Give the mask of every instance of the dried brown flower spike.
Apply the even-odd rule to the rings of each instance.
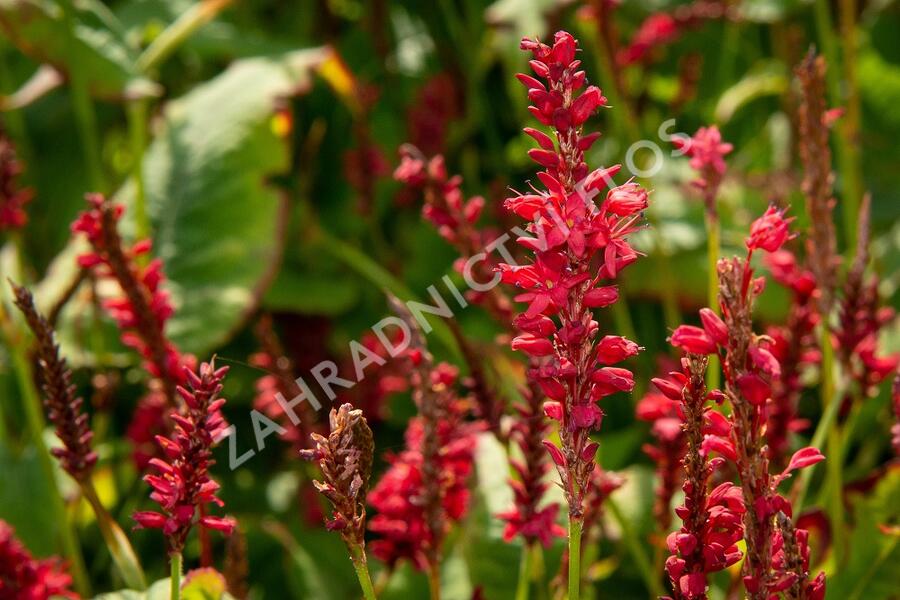
[[[16,305],[23,314],[36,340],[38,361],[40,365],[40,378],[48,417],[55,427],[57,435],[63,444],[63,448],[55,448],[50,451],[59,459],[63,468],[77,481],[87,480],[98,456],[91,448],[92,431],[89,426],[89,416],[82,410],[83,400],[75,394],[76,387],[71,383],[71,373],[55,342],[53,330],[43,315],[38,312],[31,291],[10,281],[14,292]]]
[[[801,86],[802,98],[798,112],[799,128],[799,150],[804,168],[803,191],[805,195],[811,226],[808,253],[810,267],[818,284],[820,293],[819,304],[820,312],[827,317],[833,305],[839,259],[836,248],[836,237],[832,214],[835,203],[832,187],[834,178],[831,168],[831,153],[829,145],[829,125],[831,120],[826,105],[825,75],[826,69],[825,59],[811,50],[795,70]]]
[[[366,514],[365,502],[373,462],[374,444],[372,432],[361,410],[355,409],[349,404],[343,404],[337,410],[332,409],[329,416],[330,433],[327,437],[313,433],[311,437],[315,444],[315,448],[300,451],[301,456],[308,460],[317,461],[321,469],[323,480],[314,482],[317,490],[333,504],[332,518],[326,522],[327,528],[340,533],[351,554],[352,560],[366,598],[374,598],[371,581],[367,570],[364,538]]]

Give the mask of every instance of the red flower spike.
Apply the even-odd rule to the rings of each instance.
[[[175,456],[166,460],[156,458],[149,461],[159,474],[144,476],[145,481],[154,489],[150,497],[160,505],[161,512],[138,511],[132,515],[137,527],[163,529],[169,553],[181,553],[195,518],[199,513],[199,524],[205,528],[230,533],[236,523],[229,517],[215,517],[204,513],[207,504],[222,504],[215,494],[219,486],[209,475],[209,466],[213,465],[212,450],[226,426],[219,410],[223,402],[218,398],[228,366],[217,369],[212,362],[201,364],[199,374],[189,371],[183,377],[190,389],[185,391],[186,401],[183,413],[174,413],[170,416],[175,423],[174,431],[163,446],[167,456]]]
[[[173,311],[168,294],[163,288],[162,263],[157,259],[142,267],[134,258],[149,251],[149,240],[143,240],[130,247],[124,244],[118,232],[118,223],[124,211],[124,206],[107,201],[101,194],[89,194],[86,198],[90,207],[71,224],[72,233],[83,233],[91,244],[92,252],[78,258],[83,267],[91,268],[98,277],[113,278],[119,285],[125,296],[106,300],[103,306],[122,331],[122,342],[140,352],[145,361],[145,369],[155,378],[161,379],[168,402],[174,407],[176,400],[175,386],[184,382],[184,368],[193,366],[193,357],[182,355],[177,348],[165,335],[164,328]]]
[[[705,379],[708,360],[704,355],[689,354],[682,362],[681,380],[683,384],[677,405],[679,412],[678,445],[660,445],[658,464],[683,456],[678,464],[683,467],[684,504],[674,510],[682,521],[682,527],[668,536],[667,543],[671,555],[666,562],[666,570],[676,599],[706,599],[707,575],[727,568],[742,558],[737,546],[743,535],[741,519],[744,509],[739,489],[727,481],[710,492],[709,480],[717,463],[707,458],[709,442],[715,442],[718,449],[729,450],[729,459],[736,457],[728,442],[721,438],[704,434],[711,412],[706,403],[711,394],[706,390]],[[662,503],[667,514],[673,486],[661,487],[658,492],[657,505]],[[664,530],[669,529],[668,522],[663,521]],[[668,482],[678,476],[668,475]]]
[[[587,84],[577,56],[578,42],[564,30],[555,35],[552,45],[529,39],[522,40],[521,48],[533,54],[530,66],[536,76],[519,76],[528,90],[531,112],[541,124],[552,127],[552,136],[530,128],[525,131],[540,145],[528,153],[544,169],[537,176],[545,188],[506,199],[505,208],[529,221],[526,235],[516,241],[535,255],[532,264],[498,266],[502,281],[519,289],[515,300],[529,305],[515,323],[525,332],[514,339],[513,348],[543,359],[543,366],[531,370],[543,392],[557,404],[548,405],[548,413],[560,422],[562,449],[547,445],[561,477],[571,517],[580,518],[594,465],[588,432],[600,425],[603,413],[595,402],[617,391],[630,391],[634,384],[630,371],[609,366],[636,354],[639,349],[634,343],[611,335],[597,342],[598,327],[589,310],[609,306],[619,298],[613,279],[639,256],[626,240],[638,228],[637,215],[647,207],[647,192],[632,181],[616,187],[612,179],[619,167],[589,171],[583,156],[598,135],[583,135],[582,126],[595,111],[607,103],[600,89]],[[608,188],[605,198],[598,202],[594,197]]]
[[[0,519],[0,598],[15,600],[49,600],[53,598],[77,599],[78,595],[71,590],[72,578],[65,570],[60,559],[56,557],[40,560],[34,558],[21,542],[17,539],[11,526]]]
[[[20,229],[27,224],[28,216],[25,210],[26,205],[32,201],[34,194],[32,189],[20,187],[18,179],[23,170],[22,164],[19,160],[13,142],[0,130],[0,232],[16,229]]]

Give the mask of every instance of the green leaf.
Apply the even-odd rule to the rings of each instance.
[[[201,354],[226,341],[258,303],[274,273],[281,251],[284,198],[266,182],[273,175],[289,170],[289,152],[285,140],[278,136],[270,121],[279,99],[309,87],[311,69],[325,58],[326,50],[313,49],[292,52],[281,56],[237,60],[224,73],[165,106],[162,128],[147,151],[144,164],[148,213],[154,227],[155,252],[164,262],[176,311],[169,323],[167,332],[184,351]],[[135,188],[132,181],[119,193],[119,198],[134,207]]]
[[[35,556],[42,557],[59,552],[55,528],[45,526],[53,522],[55,515],[51,502],[51,496],[55,491],[49,489],[38,458],[33,446],[27,446],[21,454],[15,454],[7,448],[5,444],[0,444],[0,470],[3,474],[4,484],[0,486],[0,516],[14,528],[17,536]],[[7,398],[6,402],[11,402],[12,398]]]
[[[900,561],[900,536],[896,530],[897,524],[900,519],[900,470],[890,468],[886,475],[877,485],[874,492],[858,498],[854,504],[854,514],[856,526],[851,537],[847,564],[832,575],[827,583],[827,599],[844,600],[885,600],[895,598],[900,585],[900,572],[896,569]],[[894,526],[893,534],[883,531],[880,526]]]
[[[269,311],[284,311],[331,316],[339,315],[346,312],[356,304],[360,297],[360,289],[356,280],[315,272],[298,273],[295,269],[282,268],[274,282],[263,298],[263,306]]]
[[[22,52],[40,62],[49,64],[67,75],[75,64],[92,93],[105,98],[137,97],[158,94],[158,85],[140,76],[136,66],[137,52],[126,43],[121,26],[104,4],[93,0],[73,2],[72,31],[62,4],[49,0],[0,0],[0,25],[9,38]]]
[[[761,97],[772,95],[781,95],[787,91],[789,84],[789,79],[783,64],[772,61],[761,65],[725,91],[721,96],[715,108],[715,117],[717,122],[726,123],[742,108],[751,102]]]

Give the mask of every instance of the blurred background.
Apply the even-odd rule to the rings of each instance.
[[[671,325],[706,303],[706,229],[687,158],[673,155],[669,135],[715,123],[734,147],[720,201],[725,255],[741,247],[749,222],[770,204],[792,205],[799,229],[807,226],[800,186],[795,117],[798,100],[793,68],[813,45],[829,60],[829,104],[845,109],[832,135],[838,203],[835,215],[842,253],[849,256],[858,205],[843,199],[872,195],[872,257],[886,303],[897,306],[900,268],[900,4],[891,0],[577,1],[539,0],[306,0],[301,2],[142,0],[0,0],[0,127],[24,167],[18,185],[33,190],[25,225],[0,232],[1,275],[31,284],[43,308],[72,293],[57,322],[62,347],[91,406],[101,457],[98,474],[102,495],[122,524],[147,495],[132,460],[136,440],[128,435],[144,379],[136,355],[121,344],[115,326],[97,308],[90,282],[80,281],[69,224],[85,206],[84,193],[99,191],[127,204],[125,237],[153,236],[155,254],[163,259],[176,312],[166,330],[182,350],[232,366],[226,388],[229,420],[244,432],[240,450],[254,446],[248,415],[263,371],[253,359],[274,330],[298,375],[325,358],[347,365],[347,345],[386,315],[385,289],[405,299],[426,297],[426,288],[452,272],[456,253],[420,215],[421,199],[392,180],[400,145],[409,141],[427,155],[444,154],[449,172],[462,174],[467,195],[483,195],[487,202],[482,221],[502,232],[515,223],[501,209],[509,187],[524,189],[536,169],[525,153],[534,144],[520,129],[531,124],[524,91],[513,75],[528,68],[518,40],[566,29],[581,39],[584,68],[612,105],[588,123],[604,133],[587,160],[592,166],[624,162],[633,143],[648,140],[631,158],[652,171],[650,227],[636,243],[649,257],[632,266],[622,280],[636,340],[647,349],[635,368],[642,383],[656,373]],[[357,588],[340,539],[320,528],[320,506],[291,447],[274,439],[240,470],[228,471],[226,447],[215,470],[229,511],[238,516],[248,538],[251,587],[258,597],[284,594],[299,598],[353,598]],[[37,556],[57,552],[45,498],[50,492],[35,467],[15,364],[21,351],[11,322],[0,348],[0,401],[9,436],[0,446],[0,512]],[[509,504],[509,489],[484,469],[472,515],[447,555],[448,598],[469,598],[477,588],[493,599],[514,588],[518,549],[499,540],[502,526],[489,516]],[[652,529],[653,465],[641,450],[649,427],[634,418],[634,399],[605,403],[601,463],[628,476],[623,503],[636,540],[647,539]],[[373,379],[351,392],[376,423],[378,456],[401,447],[405,424],[414,410],[409,396]],[[612,524],[590,574],[610,598],[647,597],[619,526]],[[885,417],[889,394],[866,404],[850,448],[845,480],[852,486],[889,453]],[[472,306],[454,319],[474,347],[513,374],[522,367],[494,342],[501,329],[485,311]],[[111,589],[109,565],[89,510],[74,507],[82,517],[87,564],[98,589]],[[384,598],[424,597],[424,579],[405,566],[387,584]],[[846,598],[873,554],[895,551],[880,547],[863,552],[829,589],[829,597]],[[165,570],[159,536],[143,532],[130,536],[153,576]],[[773,284],[757,308],[763,322],[780,322],[785,314],[788,294]],[[462,365],[458,347],[447,325],[438,325],[428,340],[434,354]],[[885,350],[900,350],[900,330],[894,325],[881,340]],[[874,525],[857,529],[850,553],[868,544]],[[801,402],[801,415],[818,416],[815,395]]]

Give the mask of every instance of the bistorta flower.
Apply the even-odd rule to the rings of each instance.
[[[315,487],[332,505],[332,518],[326,521],[326,527],[330,530],[339,532],[349,551],[360,578],[360,584],[367,593],[371,588],[371,581],[368,574],[365,549],[366,499],[372,468],[374,449],[373,434],[361,411],[346,403],[336,409],[332,409],[329,416],[329,433],[327,437],[316,433],[310,435],[315,447],[299,451],[300,455],[307,460],[318,462],[323,480],[314,482]]]
[[[780,211],[771,208],[751,225],[751,235],[746,239],[747,253],[745,258],[736,257],[719,260],[719,301],[722,319],[706,308],[702,316],[704,337],[695,331],[690,336],[673,334],[672,343],[691,354],[717,354],[722,362],[725,379],[724,393],[731,406],[730,431],[727,435],[713,433],[706,435],[703,442],[705,450],[722,455],[735,463],[739,475],[744,505],[744,537],[747,547],[743,569],[745,590],[751,600],[767,600],[775,583],[772,542],[775,529],[775,515],[780,511],[790,515],[790,503],[777,492],[777,485],[795,470],[809,466],[825,459],[818,449],[809,447],[797,450],[781,474],[770,476],[765,436],[766,408],[771,400],[773,382],[781,376],[780,364],[768,348],[770,341],[753,333],[752,317],[754,300],[764,290],[765,278],[755,278],[750,261],[754,251],[777,252],[790,237],[789,222]],[[714,349],[708,352],[708,342],[714,342]]]
[[[175,387],[185,382],[185,367],[193,367],[193,358],[181,354],[175,344],[166,337],[163,327],[174,312],[169,297],[163,286],[165,280],[160,259],[153,259],[143,266],[138,259],[151,251],[151,240],[141,240],[130,246],[124,243],[118,231],[118,223],[124,212],[124,206],[110,202],[99,194],[88,194],[87,198],[90,208],[79,216],[71,226],[73,233],[84,233],[93,250],[78,257],[79,266],[92,269],[97,276],[115,279],[122,291],[124,297],[107,299],[102,304],[120,328],[122,342],[138,351],[145,360],[145,368],[152,376],[161,380],[168,401],[172,407],[177,401]]]
[[[705,382],[708,359],[705,355],[687,354],[682,360],[682,370],[671,373],[667,385],[659,386],[669,400],[677,403],[680,420],[679,424],[684,436],[685,451],[681,461],[684,471],[683,489],[685,502],[674,510],[682,522],[682,526],[667,537],[667,545],[671,554],[665,563],[675,599],[705,600],[709,574],[726,569],[740,560],[742,555],[737,545],[743,536],[742,517],[745,510],[740,488],[727,481],[710,490],[709,482],[714,472],[725,460],[719,457],[710,459],[704,443],[706,435],[730,436],[730,424],[725,417],[710,408],[710,401],[721,401],[723,395],[717,390],[708,393]]]
[[[571,520],[580,521],[583,515],[583,500],[589,486],[597,446],[588,434],[599,427],[604,413],[596,403],[605,396],[633,389],[633,377],[629,370],[613,366],[640,351],[635,343],[612,335],[597,341],[599,329],[590,309],[613,304],[619,295],[611,281],[638,257],[626,238],[637,229],[641,211],[647,206],[647,192],[632,182],[616,187],[611,179],[620,167],[590,171],[583,156],[600,134],[583,135],[583,125],[592,114],[607,103],[598,86],[587,86],[577,56],[578,42],[567,32],[556,33],[552,46],[524,38],[520,46],[534,56],[530,64],[537,78],[523,74],[517,76],[528,90],[531,112],[542,125],[550,127],[555,139],[538,129],[524,129],[540,146],[529,151],[529,156],[545,169],[537,176],[546,189],[515,195],[504,202],[508,210],[529,221],[527,231],[535,237],[522,236],[516,241],[535,255],[533,263],[524,265],[499,264],[502,281],[520,289],[514,300],[529,304],[515,322],[521,334],[513,340],[512,347],[534,357],[549,357],[533,374],[546,396],[545,414],[559,422],[562,448],[545,441],[561,478]],[[599,205],[591,199],[607,186],[610,191]],[[596,256],[600,268],[592,266]]]
[[[140,511],[133,514],[137,528],[151,528],[162,529],[167,541],[167,548],[170,554],[182,553],[189,532],[194,525],[230,534],[236,524],[233,518],[205,515],[207,504],[224,505],[216,495],[219,485],[210,477],[209,468],[216,463],[212,458],[212,449],[224,433],[226,426],[220,411],[226,400],[218,396],[228,367],[215,368],[214,362],[201,363],[198,374],[185,367],[185,377],[188,388],[179,386],[177,390],[184,402],[184,410],[172,412],[171,417],[175,424],[171,437],[157,436],[157,441],[165,454],[165,459],[155,458],[150,460],[150,465],[156,469],[157,474],[148,474],[143,479],[154,489],[150,497],[160,505],[160,511]]]
[[[88,478],[97,460],[97,454],[92,450],[91,443],[93,436],[89,423],[89,416],[83,409],[83,399],[76,395],[76,387],[71,382],[71,372],[55,340],[55,333],[45,318],[37,309],[31,292],[24,287],[11,282],[16,302],[35,338],[40,380],[43,393],[43,400],[49,420],[53,423],[57,436],[63,444],[61,448],[54,448],[50,451],[60,462],[64,470],[77,480],[81,481]]]
[[[60,559],[55,557],[41,560],[35,559],[25,547],[15,536],[14,529],[6,522],[0,519],[0,598],[11,600],[49,600],[53,598],[64,598],[75,599],[79,597],[71,590],[72,578],[65,570]]]
[[[23,170],[22,163],[18,158],[15,147],[12,142],[4,132],[0,131],[0,232],[8,230],[19,229],[26,225],[28,218],[25,207],[34,197],[33,189],[21,187],[18,180]]]

